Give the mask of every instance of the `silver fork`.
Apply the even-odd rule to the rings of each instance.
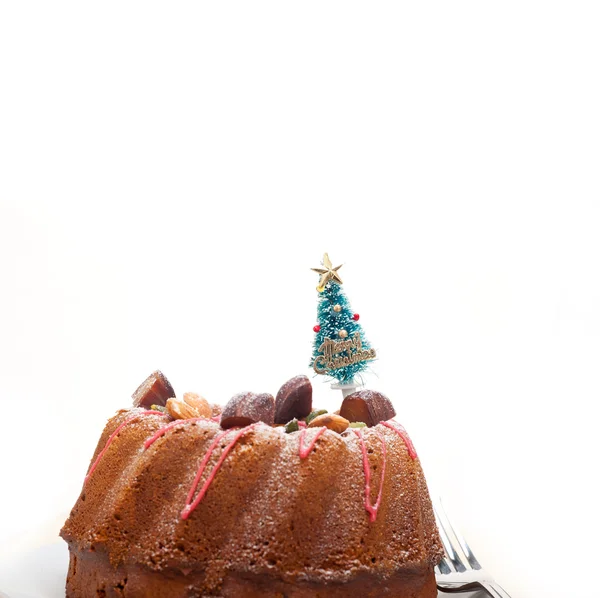
[[[511,598],[508,594],[484,571],[464,539],[451,524],[443,508],[440,499],[434,505],[434,511],[444,549],[445,555],[435,569],[438,589],[444,592],[455,593],[479,590],[483,589],[494,598]]]

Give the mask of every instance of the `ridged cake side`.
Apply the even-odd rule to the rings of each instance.
[[[401,436],[383,425],[362,430],[371,478],[370,498],[374,503],[379,491],[383,459],[382,436],[386,447],[385,474],[380,505],[374,522],[365,509],[365,472],[360,438],[351,432],[341,435],[326,429],[306,459],[299,458],[300,431],[289,435],[280,428],[259,424],[243,433],[224,459],[201,503],[184,520],[181,514],[200,465],[216,436],[223,432],[218,424],[207,420],[183,421],[145,449],[143,444],[169,421],[159,414],[141,416],[141,408],[120,412],[107,423],[91,463],[105,450],[88,479],[61,533],[71,549],[70,583],[72,596],[87,596],[83,589],[102,582],[101,570],[111,570],[120,581],[104,589],[106,595],[136,596],[134,578],[171,579],[171,587],[182,587],[171,596],[229,595],[234,596],[255,595],[241,587],[268,587],[290,596],[343,595],[351,586],[361,582],[381,596],[436,596],[433,569],[442,552],[424,476],[418,459],[412,459]],[[199,489],[237,431],[232,431],[217,444],[206,465]],[[413,594],[388,593],[397,580],[414,588]],[[121,424],[138,413],[140,417],[123,426],[106,450],[106,443]],[[320,430],[311,428],[304,433],[306,446]]]

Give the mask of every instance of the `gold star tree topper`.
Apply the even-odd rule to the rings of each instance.
[[[323,264],[324,268],[310,268],[314,271],[322,275],[321,276],[317,289],[320,293],[324,291],[326,285],[331,279],[342,285],[343,283],[338,273],[343,264],[333,268],[332,263],[327,253],[325,253],[323,259]]]

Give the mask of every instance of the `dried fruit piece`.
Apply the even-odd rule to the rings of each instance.
[[[316,410],[311,412],[305,419],[305,421],[307,425],[316,417],[327,413],[327,410],[323,409],[321,410]]]
[[[345,397],[340,410],[340,415],[351,422],[363,422],[369,427],[375,426],[382,421],[386,421],[394,417],[396,413],[390,400],[380,392],[371,390],[361,390]]]
[[[149,410],[153,404],[160,406],[165,406],[168,398],[175,397],[175,393],[172,386],[162,372],[157,370],[145,379],[132,395],[134,407],[142,407]]]
[[[365,423],[363,422],[352,422],[349,424],[349,428],[360,428],[367,427]]]
[[[288,433],[299,431],[300,427],[299,426],[298,421],[295,417],[285,425],[285,432]]]
[[[312,419],[308,427],[325,427],[340,434],[346,430],[349,426],[350,422],[342,416],[333,414],[323,414]]]
[[[285,423],[294,418],[301,419],[305,417],[311,412],[312,406],[312,386],[308,378],[303,375],[299,375],[286,382],[279,390],[276,396],[275,403],[275,423]]]
[[[267,393],[258,394],[247,392],[237,394],[229,400],[223,409],[220,423],[222,428],[243,427],[261,421],[269,425],[274,425],[275,404],[275,400],[273,396]]]
[[[211,418],[211,408],[207,400],[195,393],[185,393],[182,399],[176,398],[170,398],[167,402],[166,406],[169,413],[174,419],[185,419],[201,417]]]

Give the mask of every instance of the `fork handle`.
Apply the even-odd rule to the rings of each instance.
[[[480,581],[480,583],[493,598],[511,598],[497,583],[488,581]]]
[[[464,593],[468,591],[479,590],[483,589],[493,598],[511,598],[497,583],[484,580],[479,580],[465,583],[455,582],[445,582],[436,584],[439,590],[445,593]]]

